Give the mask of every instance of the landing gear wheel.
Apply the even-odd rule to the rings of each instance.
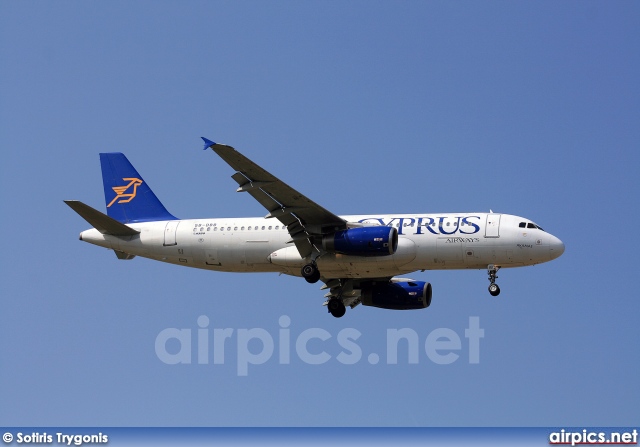
[[[317,283],[320,278],[320,273],[315,263],[310,263],[303,266],[301,270],[301,274],[307,282],[312,283]]]
[[[336,318],[339,318],[345,315],[346,311],[346,309],[342,300],[335,298],[331,298],[333,299],[329,300],[328,307],[329,312]]]
[[[488,272],[490,284],[489,289],[488,287],[489,293],[493,296],[497,296],[500,294],[500,290],[499,286],[494,282],[498,278],[497,273],[501,266],[498,266],[491,264],[488,266]]]

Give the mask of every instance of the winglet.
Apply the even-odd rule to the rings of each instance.
[[[216,143],[204,137],[201,137],[205,144],[203,150],[205,150],[216,144]]]

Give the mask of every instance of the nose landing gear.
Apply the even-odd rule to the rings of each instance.
[[[489,292],[492,296],[497,296],[500,294],[500,290],[499,286],[495,282],[496,278],[498,278],[497,273],[501,266],[497,266],[490,263],[488,266],[488,272],[490,284],[488,288]]]

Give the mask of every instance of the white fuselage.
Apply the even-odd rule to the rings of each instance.
[[[322,253],[316,260],[319,269],[326,278],[377,278],[409,273],[418,270],[457,269],[485,269],[490,263],[504,268],[538,264],[555,259],[563,253],[565,247],[558,238],[536,227],[530,220],[513,215],[484,213],[448,213],[444,214],[407,214],[342,216],[347,222],[394,226],[399,232],[398,248],[394,255],[369,257]],[[300,267],[310,260],[301,258],[286,228],[276,219],[254,218],[213,218],[135,223],[127,225],[141,232],[136,236],[119,237],[102,234],[96,229],[85,230],[80,236],[83,241],[129,254],[189,267],[228,272],[279,272],[300,277]]]

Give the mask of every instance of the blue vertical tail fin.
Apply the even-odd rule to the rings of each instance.
[[[105,198],[108,216],[123,223],[170,220],[177,220],[174,216],[169,213],[123,153],[100,153],[100,158],[102,173]]]

